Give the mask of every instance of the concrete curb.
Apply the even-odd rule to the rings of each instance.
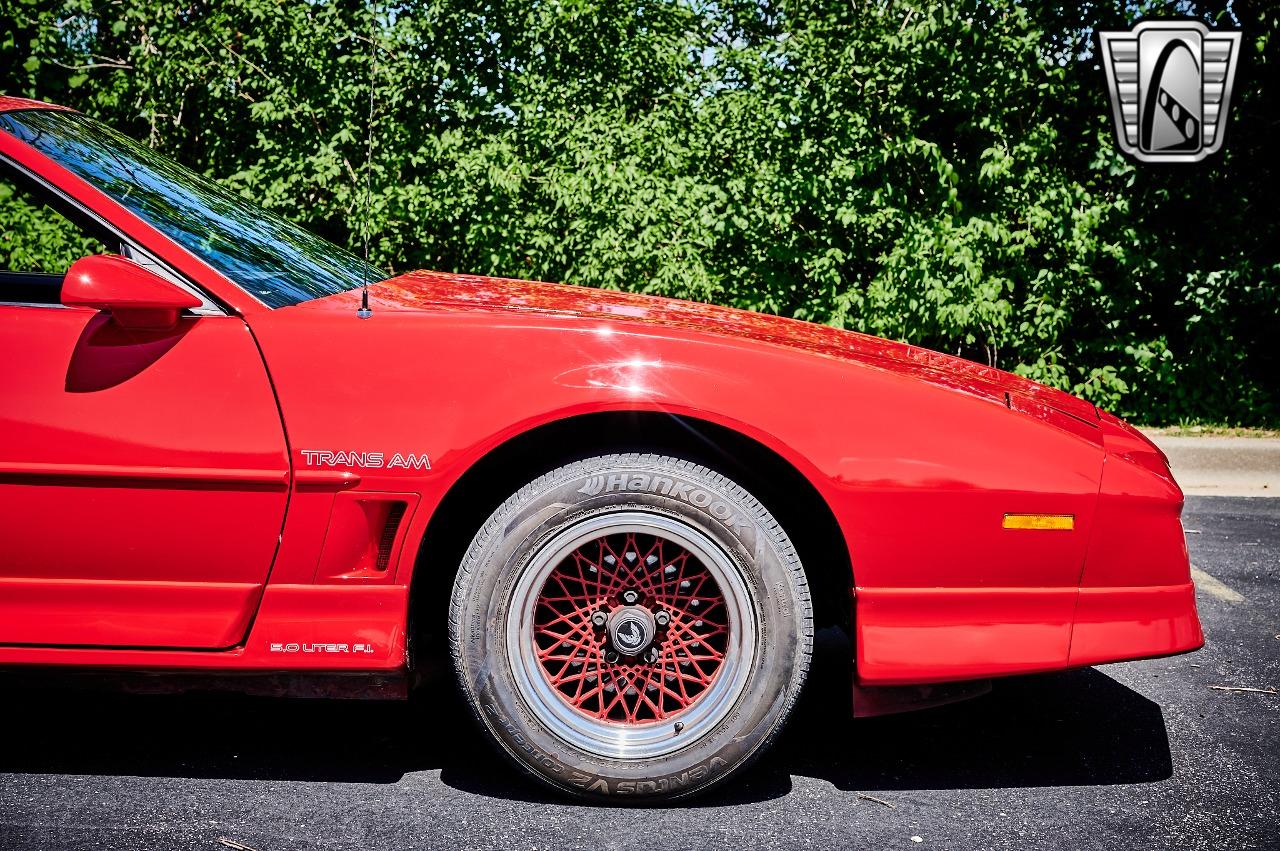
[[[1149,434],[1150,438],[1166,453],[1176,479],[1186,494],[1199,495],[1280,497],[1280,438],[1196,436],[1180,436]]]

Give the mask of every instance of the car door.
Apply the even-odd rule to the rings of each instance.
[[[62,274],[84,236],[64,238],[69,226],[38,195],[25,208],[34,219],[7,223],[0,261],[24,267],[0,270],[0,644],[157,648],[227,648],[243,640],[265,584],[280,537],[286,505],[289,471],[281,417],[260,353],[244,320],[212,308],[181,317],[175,326],[164,330],[124,328],[104,311],[61,306],[58,297]],[[40,245],[74,249],[39,268]],[[21,192],[16,173],[0,173],[0,191]],[[25,233],[36,247],[24,253],[11,244]],[[119,242],[107,250],[139,251]]]

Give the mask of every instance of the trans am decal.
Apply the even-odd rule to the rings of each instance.
[[[317,450],[304,450],[300,450],[305,465],[315,467],[352,467],[368,469],[390,469],[431,470],[428,454],[394,453],[389,459],[385,452],[372,452]]]

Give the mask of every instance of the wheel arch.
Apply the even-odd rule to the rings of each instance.
[[[449,600],[456,573],[472,537],[491,513],[516,490],[541,474],[579,459],[617,452],[650,452],[675,456],[707,466],[733,479],[759,499],[781,524],[795,546],[813,593],[815,624],[849,626],[853,575],[848,545],[829,504],[806,475],[777,450],[733,428],[696,417],[663,412],[627,410],[578,414],[538,425],[507,439],[484,454],[455,480],[429,519],[418,548],[411,579],[408,629],[411,667],[421,671],[429,660],[444,652]]]

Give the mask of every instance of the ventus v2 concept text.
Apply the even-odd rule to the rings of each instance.
[[[616,292],[425,271],[392,277],[70,109],[0,98],[0,163],[8,189],[28,199],[34,215],[66,218],[89,249],[66,268],[34,269],[10,249],[0,299],[0,664],[219,674],[374,677],[397,684],[446,655],[479,725],[519,767],[567,792],[608,799],[689,796],[725,779],[761,752],[782,726],[806,679],[815,628],[844,627],[854,646],[853,715],[883,712],[974,694],[989,678],[1189,651],[1202,645],[1180,517],[1182,495],[1157,447],[1127,424],[1079,399],[995,369],[903,344],[771,316]],[[357,316],[366,280],[371,318]],[[453,687],[436,677],[424,691]]]

